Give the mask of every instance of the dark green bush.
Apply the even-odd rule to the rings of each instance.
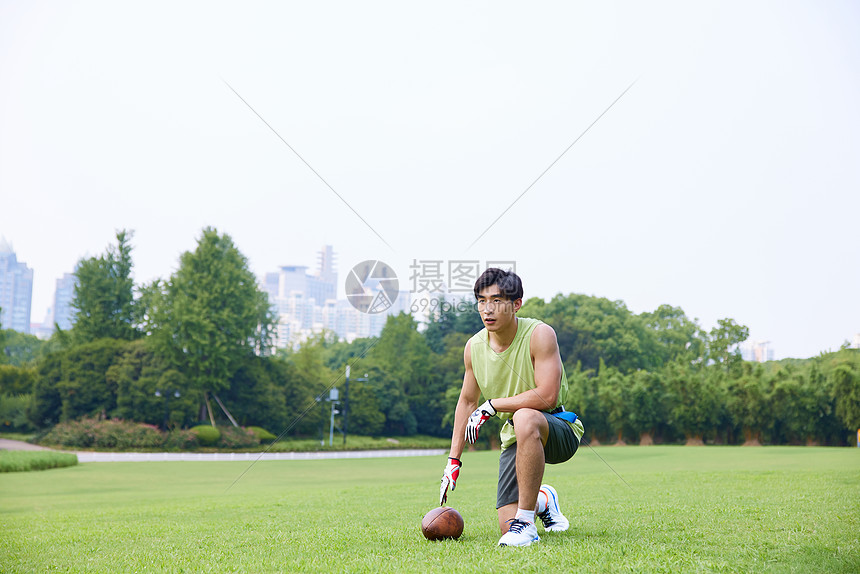
[[[261,427],[257,426],[251,426],[246,428],[253,433],[257,438],[261,444],[271,444],[277,437],[265,429]]]
[[[218,428],[206,424],[193,427],[189,430],[196,435],[200,445],[203,446],[215,446],[221,438],[221,433]]]
[[[26,394],[12,394],[0,393],[0,431],[5,432],[27,432],[35,429],[27,417],[27,411],[32,399],[32,395]]]
[[[218,446],[231,449],[240,448],[250,448],[260,444],[260,440],[251,430],[244,428],[231,426],[222,428],[220,442]]]

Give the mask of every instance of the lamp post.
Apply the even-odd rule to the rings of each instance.
[[[333,443],[334,417],[336,413],[336,406],[338,403],[339,392],[337,388],[332,388],[330,391],[328,400],[331,404],[330,413],[331,411],[330,420],[330,447]]]
[[[171,395],[178,399],[181,395],[178,390],[174,391],[167,391],[163,392],[160,390],[156,390],[154,394],[156,397],[160,397],[164,396],[165,400],[165,413],[163,425],[164,430],[168,430],[169,414],[169,399]]]
[[[346,447],[347,432],[348,428],[349,396],[350,365],[346,365],[345,374],[345,385],[343,413],[343,446]],[[368,381],[368,375],[365,373],[364,377],[354,379],[354,380],[363,382]]]

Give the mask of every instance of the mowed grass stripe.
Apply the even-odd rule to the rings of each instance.
[[[152,571],[177,572],[472,572],[573,570],[585,572],[606,571],[675,572],[855,572],[860,571],[860,449],[772,447],[757,448],[656,446],[652,447],[597,447],[598,452],[634,489],[629,489],[586,447],[564,465],[548,467],[545,481],[558,487],[563,509],[574,524],[574,532],[543,535],[539,546],[522,549],[500,549],[494,508],[497,452],[465,453],[460,482],[448,501],[463,514],[467,526],[462,540],[430,544],[420,534],[420,517],[437,504],[438,482],[445,457],[390,459],[260,462],[227,492],[226,488],[247,468],[247,463],[94,463],[35,473],[13,473],[0,476],[0,565],[7,572],[113,572]]]

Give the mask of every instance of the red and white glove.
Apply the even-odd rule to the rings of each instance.
[[[472,413],[469,418],[466,426],[465,435],[466,440],[471,444],[475,443],[477,439],[479,429],[488,419],[496,414],[496,410],[492,405],[490,400],[487,400]]]
[[[450,485],[451,491],[455,490],[457,481],[462,462],[458,459],[453,457],[449,457],[447,466],[445,467],[441,481],[440,494],[440,506],[445,504],[447,500],[447,492]]]

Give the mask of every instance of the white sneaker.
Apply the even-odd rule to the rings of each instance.
[[[515,518],[510,520],[510,526],[508,532],[503,535],[498,542],[498,546],[528,546],[540,540],[535,524],[527,522]]]
[[[567,518],[561,512],[558,502],[558,495],[556,491],[552,486],[546,485],[541,485],[540,490],[544,492],[548,499],[547,509],[537,515],[541,520],[546,531],[551,532],[559,532],[568,530],[570,524]]]

